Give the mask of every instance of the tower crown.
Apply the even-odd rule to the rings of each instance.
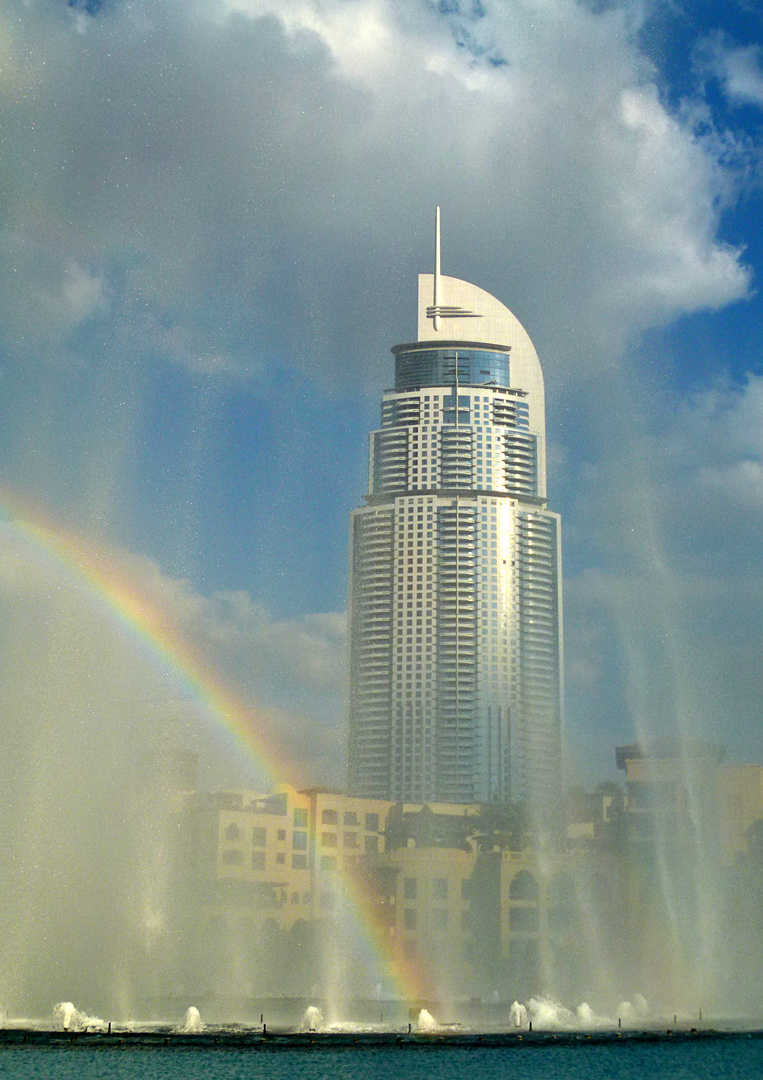
[[[418,341],[451,343],[455,341],[469,342],[474,345],[499,346],[510,349],[512,385],[520,387],[527,393],[530,406],[530,422],[533,429],[541,433],[545,432],[545,398],[543,374],[537,353],[529,335],[519,320],[507,307],[486,291],[466,281],[441,275],[439,279],[439,329],[435,329],[434,308],[431,304],[434,288],[435,274],[420,274],[418,278]]]

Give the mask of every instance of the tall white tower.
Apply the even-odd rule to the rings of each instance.
[[[353,794],[404,801],[523,802],[534,812],[552,811],[559,803],[562,707],[560,518],[546,508],[545,413],[542,369],[530,338],[516,317],[495,298],[472,284],[440,274],[440,220],[437,208],[435,274],[418,276],[418,341],[395,346],[395,386],[382,394],[381,427],[370,435],[369,489],[363,506],[351,514],[349,784]]]

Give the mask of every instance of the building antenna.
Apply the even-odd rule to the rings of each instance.
[[[440,207],[437,205],[435,220],[435,262],[434,281],[433,304],[434,313],[433,316],[433,326],[437,332],[440,328],[440,315],[439,311],[440,297],[440,276],[441,254],[440,219]]]

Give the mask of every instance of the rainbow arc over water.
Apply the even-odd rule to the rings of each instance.
[[[4,533],[24,542],[29,553],[55,571],[62,583],[84,592],[86,600],[105,615],[126,640],[126,645],[147,657],[154,666],[174,679],[178,688],[255,769],[270,788],[295,782],[287,748],[271,736],[261,714],[222,677],[208,657],[188,638],[170,609],[149,592],[125,554],[93,541],[58,522],[48,512],[0,484],[0,544]],[[435,993],[428,973],[421,963],[400,956],[380,919],[374,902],[351,872],[343,872],[339,879],[342,895],[342,910],[349,916],[356,939],[367,956],[370,971],[378,972],[380,982],[394,987],[393,994],[410,1003],[433,1000]]]

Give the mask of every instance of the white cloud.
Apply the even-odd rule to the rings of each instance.
[[[612,770],[612,743],[664,732],[689,732],[726,743],[731,759],[762,760],[763,750],[760,723],[763,682],[758,656],[763,648],[763,439],[763,377],[751,376],[741,384],[725,385],[691,395],[671,417],[658,419],[640,433],[623,418],[622,403],[612,398],[613,421],[621,438],[609,440],[609,459],[580,473],[580,500],[570,518],[599,541],[599,552],[589,553],[589,566],[565,578],[567,683],[571,741],[595,768]]]
[[[727,96],[734,102],[740,104],[751,104],[763,108],[763,55],[760,46],[734,46],[720,34],[715,34],[703,41],[697,49],[697,53],[701,68],[719,79]]]
[[[708,488],[715,494],[727,500],[737,508],[749,505],[759,511],[763,510],[763,461],[743,460],[724,466],[707,466],[700,469],[697,475],[698,486]]]
[[[69,261],[64,267],[61,300],[68,314],[68,321],[78,325],[103,308],[105,300],[104,291],[104,279],[102,275],[90,272],[73,261]]]
[[[345,703],[345,616],[340,613],[309,614],[289,619],[277,619],[243,592],[203,596],[186,581],[167,577],[154,561],[122,551],[104,549],[96,556],[103,571],[131,611],[141,611],[138,637],[117,613],[121,605],[104,604],[97,574],[73,572],[77,560],[52,558],[26,533],[7,523],[0,528],[0,592],[4,629],[13,639],[0,662],[0,694],[7,706],[0,713],[0,725],[13,724],[15,712],[35,701],[47,713],[64,710],[86,728],[93,725],[93,740],[107,717],[111,727],[120,716],[139,744],[169,718],[190,716],[194,710],[182,704],[187,689],[188,649],[165,651],[162,642],[183,641],[247,703],[269,743],[282,747],[280,757],[289,762],[287,779],[337,784],[343,781]],[[213,710],[200,712],[207,729],[220,726]],[[153,632],[158,647],[145,650]],[[154,627],[146,638],[141,627]]]
[[[292,39],[308,34],[314,34],[327,45],[342,75],[349,79],[377,86],[379,76],[386,73],[400,41],[394,29],[394,6],[384,0],[360,0],[354,3],[315,3],[310,0],[286,0],[282,3],[275,3],[271,0],[227,0],[221,6],[231,12],[241,13],[251,18],[275,17],[280,21]]]
[[[270,736],[283,744],[302,778],[341,784],[343,776],[346,699],[346,619],[343,613],[308,613],[292,618],[276,618],[262,605],[243,592],[219,592],[206,597],[185,581],[167,577],[153,561],[130,556],[126,563],[142,591],[165,611],[186,638],[252,703],[270,729]]]
[[[391,334],[405,338],[413,316],[414,276],[429,260],[431,207],[443,204],[446,271],[477,281],[513,306],[539,343],[549,378],[559,380],[572,358],[578,374],[607,366],[641,331],[688,311],[719,306],[746,294],[749,280],[738,253],[718,241],[718,200],[726,179],[714,141],[697,133],[687,119],[667,113],[636,37],[640,5],[627,3],[598,13],[573,0],[493,0],[465,15],[443,15],[423,0],[219,0],[211,4],[144,2],[104,9],[82,35],[59,13],[37,4],[6,33],[10,64],[31,53],[33,91],[21,98],[0,85],[0,117],[15,143],[6,204],[18,235],[37,245],[6,305],[44,289],[45,266],[62,251],[90,277],[68,290],[81,319],[97,309],[98,295],[112,295],[114,320],[144,316],[156,326],[182,326],[186,341],[204,340],[203,350],[166,340],[168,356],[202,374],[248,372],[273,358],[326,377],[379,384],[381,360],[357,365],[357,340],[364,335],[370,356],[385,357]],[[46,334],[71,339],[79,323],[48,311]],[[24,329],[13,320],[6,341],[23,347]],[[90,266],[110,268],[100,287]]]
[[[108,290],[105,273],[89,266],[71,255],[63,238],[36,234],[34,229],[0,229],[0,249],[5,254],[0,270],[0,287],[3,293],[2,307],[3,317],[0,338],[14,350],[28,351],[53,347],[94,318],[108,314]]]
[[[152,348],[157,355],[185,369],[194,375],[210,378],[230,378],[237,379],[250,377],[256,367],[246,358],[239,358],[223,350],[215,336],[196,327],[177,324],[163,327],[150,317],[143,320],[139,319],[129,329],[129,336],[136,346]]]

